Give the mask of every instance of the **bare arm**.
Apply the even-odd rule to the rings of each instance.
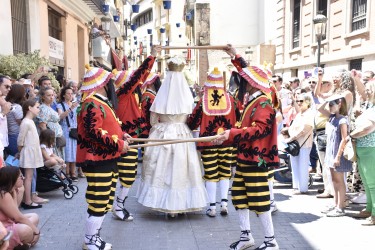
[[[319,106],[318,111],[324,115],[324,116],[329,117],[331,114],[326,108],[328,102],[324,102],[323,104]]]

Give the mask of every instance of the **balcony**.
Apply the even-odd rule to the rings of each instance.
[[[104,5],[104,0],[83,0],[81,1],[85,2],[96,15],[102,15],[104,14],[102,8],[103,3]]]

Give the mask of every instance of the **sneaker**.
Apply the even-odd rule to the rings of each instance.
[[[112,244],[108,243],[107,243],[104,241],[102,239],[98,234],[94,235],[86,235],[85,238],[85,242],[82,247],[83,250],[111,250],[112,248]]]
[[[352,203],[359,204],[366,204],[367,202],[367,198],[365,193],[361,193],[356,197],[355,197],[350,200]]]
[[[335,209],[337,207],[334,205],[330,205],[326,207],[326,208],[321,211],[321,213],[326,214]]]
[[[241,231],[241,233],[240,240],[235,242],[230,245],[230,249],[233,250],[242,250],[247,249],[255,245],[255,241],[251,234],[249,230],[244,230],[246,231]]]
[[[71,176],[71,178],[70,179],[74,182],[78,182],[78,178],[75,176]]]
[[[276,203],[273,199],[273,201],[271,201],[270,208],[271,214],[277,211],[278,211],[278,209],[276,205]]]
[[[206,215],[210,217],[216,217],[216,209],[212,209],[210,208],[206,210]]]
[[[262,243],[262,245],[261,245],[257,248],[255,249],[258,250],[278,250],[279,248],[279,247],[274,237],[265,237],[270,239],[271,240],[267,240]]]
[[[337,208],[331,211],[326,214],[328,218],[329,217],[340,217],[345,216],[345,212],[344,209]]]
[[[229,215],[228,214],[228,209],[226,205],[222,205],[221,208],[220,214],[223,216]]]

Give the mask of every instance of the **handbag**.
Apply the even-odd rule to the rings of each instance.
[[[350,140],[348,140],[344,148],[343,154],[344,158],[348,160],[353,162],[356,161],[356,154],[354,144],[351,138]],[[349,123],[348,130],[350,134],[351,128],[351,121],[350,119],[351,111],[348,116]]]
[[[316,131],[316,137],[317,147],[319,151],[324,151],[326,150],[327,138],[327,133],[326,135],[325,130],[319,130],[321,131]]]
[[[9,155],[6,159],[5,163],[7,165],[5,166],[19,167],[19,161],[18,159],[11,155]]]
[[[69,131],[69,137],[76,140],[78,139],[78,132],[77,128],[72,128],[70,127],[70,123],[68,117],[66,117],[67,127],[68,125]],[[66,110],[64,104],[61,102],[62,107],[65,113]]]
[[[356,155],[354,142],[353,142],[351,138],[346,144],[344,149],[343,154],[344,158],[348,160],[353,162],[356,161]]]
[[[78,132],[77,128],[71,128],[69,131],[69,137],[76,140],[78,139]]]
[[[293,156],[298,156],[300,152],[300,148],[304,145],[311,135],[311,133],[306,139],[301,146],[299,144],[297,140],[294,140],[286,144],[288,145],[285,149],[285,151],[289,154]]]

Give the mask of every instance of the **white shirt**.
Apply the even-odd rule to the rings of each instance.
[[[7,117],[0,113],[0,139],[1,142],[3,147],[7,147],[9,145],[8,136],[8,132]],[[0,108],[0,112],[1,112],[1,106]]]

